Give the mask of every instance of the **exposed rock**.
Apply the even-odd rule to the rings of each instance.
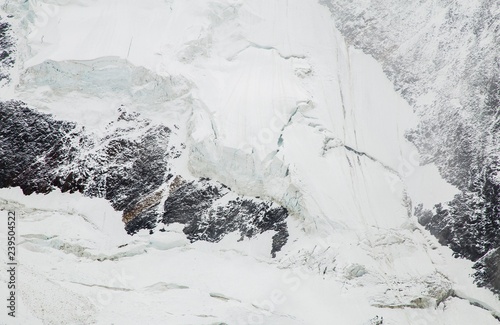
[[[478,280],[478,284],[494,290],[498,293],[500,293],[499,289],[500,287],[500,248],[496,248],[496,249],[489,252],[484,256],[476,263],[474,267],[477,271],[476,271],[475,275]]]
[[[259,199],[248,199],[237,197],[231,200],[232,194],[228,188],[207,180],[202,180],[198,182],[192,182],[184,184],[171,194],[165,202],[165,211],[163,219],[163,223],[179,223],[186,224],[184,231],[190,240],[205,240],[215,242],[220,240],[228,232],[239,231],[242,237],[250,237],[268,230],[273,230],[277,232],[273,239],[272,255],[274,255],[286,242],[288,236],[285,220],[288,214],[287,209]]]
[[[139,115],[123,111],[117,121],[108,126],[108,134],[99,138],[72,123],[55,120],[49,115],[39,113],[18,101],[0,102],[0,187],[20,186],[25,194],[46,193],[58,188],[63,192],[80,192],[91,197],[101,197],[107,199],[116,210],[122,211],[127,232],[132,235],[143,229],[154,229],[159,222],[186,224],[184,231],[191,241],[202,240],[217,242],[230,232],[239,231],[242,237],[251,237],[266,231],[275,231],[271,253],[275,255],[286,242],[288,235],[285,220],[289,213],[286,209],[273,203],[259,199],[239,196],[222,184],[205,179],[187,182],[179,175],[173,176],[170,161],[180,156],[179,150],[169,142],[171,130],[164,126],[152,124],[149,120],[140,119]],[[162,187],[170,181],[170,193],[165,193]],[[164,207],[160,205],[165,200]]]
[[[0,86],[5,82],[10,80],[9,69],[13,67],[15,62],[14,54],[15,48],[14,40],[10,33],[11,33],[11,26],[4,17],[0,17]]]

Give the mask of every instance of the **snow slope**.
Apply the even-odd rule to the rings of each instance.
[[[126,236],[120,216],[104,200],[57,192],[26,197],[16,188],[0,190],[2,210],[14,209],[19,215],[20,308],[18,324],[377,324],[383,316],[383,324],[496,324],[500,315],[500,301],[487,290],[476,288],[470,277],[472,262],[456,259],[416,222],[411,206],[421,202],[429,206],[452,197],[457,191],[438,176],[433,165],[419,166],[419,153],[403,136],[419,120],[396,91],[375,59],[346,44],[327,8],[316,1],[158,0],[134,1],[49,0],[6,4],[3,10],[20,18],[12,24],[19,39],[15,80],[2,91],[2,100],[16,98],[59,120],[72,121],[101,136],[107,133],[105,127],[119,115],[117,108],[122,105],[157,123],[176,129],[175,146],[187,145],[179,160],[172,161],[172,170],[188,180],[203,176],[224,184],[238,194],[270,200],[288,209],[288,241],[274,259],[270,255],[274,231],[268,231],[248,239],[231,232],[218,243],[188,242],[180,224],[157,225],[153,235],[144,229],[134,236]],[[435,187],[441,189],[438,196],[427,194]]]
[[[407,136],[418,147],[423,161],[435,163],[441,175],[449,182],[458,188],[459,192],[451,201],[445,199],[433,208],[421,210],[419,219],[433,235],[440,239],[440,243],[453,249],[455,255],[475,261],[475,278],[478,284],[500,293],[499,253],[500,241],[500,133],[499,105],[500,101],[500,66],[498,60],[498,45],[500,41],[500,2],[493,0],[481,0],[465,1],[447,0],[439,1],[427,0],[409,3],[403,0],[390,0],[381,2],[332,0],[321,0],[323,4],[329,8],[337,26],[349,43],[370,54],[379,62],[399,93],[410,103],[420,118],[418,126]]]
[[[146,231],[134,237],[126,236],[119,224],[119,215],[107,206],[105,201],[67,194],[35,195],[25,198],[19,190],[1,190],[2,209],[14,209],[18,215],[20,269],[19,318],[10,324],[134,324],[140,322],[151,324],[369,324],[377,315],[384,318],[384,324],[448,324],[467,323],[496,324],[489,311],[469,305],[469,300],[498,311],[498,303],[486,290],[475,288],[462,270],[471,263],[451,259],[449,250],[441,247],[420,229],[394,231],[388,236],[346,232],[327,239],[306,238],[295,222],[297,240],[277,260],[269,257],[270,236],[264,235],[239,243],[231,236],[216,244],[201,242],[190,244],[176,226],[150,236]],[[437,306],[425,300],[425,294],[446,294],[451,287],[455,293]],[[421,309],[397,307],[400,303],[410,303],[415,297],[424,297],[422,304],[431,304]],[[410,281],[415,272],[427,276],[424,281]],[[395,304],[393,308],[382,308],[377,304]],[[411,242],[403,242],[405,235]]]

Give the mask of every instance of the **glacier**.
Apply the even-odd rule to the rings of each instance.
[[[5,0],[1,8],[2,47],[7,54],[0,66],[0,153],[0,203],[2,212],[14,210],[19,216],[19,313],[15,321],[0,312],[0,320],[8,324],[466,324],[498,324],[500,317],[500,301],[495,293],[474,283],[474,261],[452,257],[454,252],[420,224],[414,208],[431,209],[437,204],[452,201],[464,188],[446,172],[446,155],[432,160],[445,141],[439,133],[430,149],[413,133],[439,114],[437,108],[454,88],[448,83],[433,80],[426,84],[412,80],[412,44],[399,48],[402,63],[383,51],[402,40],[400,25],[378,25],[392,8],[400,9],[402,0],[372,9],[367,1],[163,0],[126,1],[110,0],[32,0],[21,3]],[[406,18],[429,7],[416,5],[390,14]],[[379,33],[363,35],[357,32],[365,24],[380,26]],[[495,52],[489,47],[484,56],[489,60]],[[2,242],[7,239],[5,228],[0,225]],[[0,283],[7,283],[7,275],[0,272]],[[481,42],[494,44],[488,34]],[[487,147],[495,151],[494,137]],[[383,35],[388,41],[378,40],[374,35]],[[435,57],[447,61],[441,51]]]

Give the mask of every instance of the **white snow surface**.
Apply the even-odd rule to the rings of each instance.
[[[1,94],[1,99],[18,98],[60,119],[75,121],[98,133],[117,116],[120,104],[158,123],[181,126],[189,155],[174,166],[181,175],[210,177],[227,185],[238,193],[270,199],[289,209],[289,240],[275,259],[270,257],[271,231],[242,242],[232,233],[218,243],[188,242],[180,225],[170,225],[167,231],[126,236],[120,215],[104,200],[54,192],[47,195],[23,196],[19,189],[0,189],[2,221],[10,209],[18,214],[19,312],[15,321],[0,312],[0,323],[14,324],[376,324],[376,317],[383,317],[383,324],[498,324],[500,301],[488,291],[472,284],[472,262],[453,258],[450,250],[442,246],[413,218],[412,207],[421,202],[427,207],[453,197],[457,190],[441,179],[434,165],[420,166],[418,152],[403,136],[418,120],[373,58],[346,44],[327,9],[315,0],[140,0],[30,0],[27,7],[9,1],[3,10],[26,17],[14,27],[27,38],[19,40],[18,76]],[[6,297],[7,273],[0,272],[1,297]],[[0,225],[0,242],[6,242],[6,226]]]

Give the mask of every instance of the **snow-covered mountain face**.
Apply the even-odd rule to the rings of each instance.
[[[498,289],[496,268],[498,178],[495,160],[498,127],[495,39],[498,35],[498,3],[416,3],[409,7],[396,1],[381,5],[353,1],[124,0],[35,0],[23,2],[5,1],[1,8],[0,127],[0,207],[18,214],[20,277],[18,324],[498,324],[500,303],[494,294],[473,284],[473,262],[452,257],[452,252],[419,224],[413,207],[427,227],[460,255],[477,260],[463,245],[488,254],[477,263],[479,284]],[[491,222],[461,230],[456,208],[460,203]],[[460,194],[483,199],[482,211],[459,198],[448,205],[445,220],[442,206],[425,211]],[[453,132],[471,132],[464,141]],[[17,323],[0,313],[1,321]],[[463,236],[477,231],[477,239]],[[471,142],[465,150],[459,141]],[[469,126],[482,126],[474,133]]]
[[[419,125],[408,134],[408,138],[418,147],[423,163],[431,161],[435,162],[444,178],[462,192],[445,206],[440,205],[433,208],[433,212],[419,209],[420,220],[442,243],[450,246],[458,256],[464,256],[478,262],[475,267],[478,283],[500,294],[500,200],[500,120],[499,116],[500,98],[500,66],[498,45],[500,41],[500,3],[496,1],[421,1],[410,4],[400,0],[368,3],[364,1],[336,1],[324,0],[335,18],[336,24],[350,43],[375,57],[383,66],[384,70],[399,92],[412,106],[420,118]]]

